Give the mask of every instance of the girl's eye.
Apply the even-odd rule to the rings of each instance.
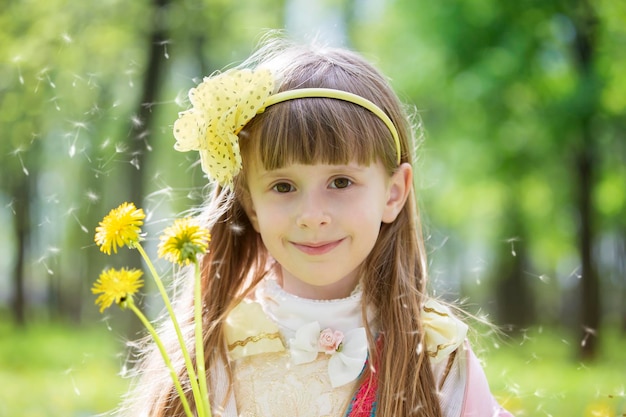
[[[279,193],[287,193],[293,191],[293,187],[291,184],[287,183],[277,183],[271,188],[275,191]]]
[[[352,184],[352,181],[347,178],[335,178],[331,183],[331,188],[340,189],[346,188]]]

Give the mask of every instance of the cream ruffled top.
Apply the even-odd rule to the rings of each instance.
[[[242,302],[229,316],[225,332],[234,382],[235,404],[231,404],[238,416],[299,416],[303,417],[344,416],[359,376],[367,359],[367,341],[361,310],[361,291],[357,288],[349,297],[335,300],[312,300],[298,297],[285,292],[274,279],[266,279],[257,288],[255,300]],[[445,306],[430,300],[424,305],[422,317],[426,334],[426,348],[437,376],[442,374],[448,355],[463,343],[467,330],[465,324],[455,318]],[[370,311],[368,318],[370,329],[376,335],[378,328]]]

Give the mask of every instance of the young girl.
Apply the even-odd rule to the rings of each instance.
[[[383,76],[360,56],[348,50],[299,46],[281,39],[268,40],[242,67],[209,77],[189,94],[194,108],[182,113],[173,127],[178,151],[199,150],[203,169],[217,184],[203,214],[212,234],[209,252],[202,259],[205,358],[213,416],[421,416],[426,417],[509,416],[492,397],[482,369],[465,340],[467,327],[444,306],[426,296],[426,256],[412,183],[413,131],[401,104]],[[184,416],[183,408],[158,352],[151,348],[139,368],[141,377],[126,410],[129,416]],[[192,287],[178,300],[179,318],[189,326],[189,349],[193,352]],[[164,328],[162,338],[172,341],[170,354],[179,365],[181,380],[188,379],[173,335]]]

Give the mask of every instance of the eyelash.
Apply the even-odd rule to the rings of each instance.
[[[277,183],[272,186],[272,190],[279,193],[285,193],[293,191],[294,187],[290,184],[286,182],[281,182]],[[283,187],[281,186],[286,186],[290,188],[286,191],[285,190],[281,191],[280,192],[279,187]]]
[[[331,188],[336,189],[342,189],[347,188],[353,184],[353,181],[348,178],[344,177],[340,177],[333,179],[331,182]],[[337,187],[336,184],[337,181],[344,181],[347,183],[342,187]]]
[[[353,181],[348,178],[344,177],[339,177],[333,179],[330,183],[329,187],[332,189],[343,189],[347,188],[353,184]],[[273,191],[280,193],[285,193],[292,192],[295,188],[293,185],[287,182],[280,182],[275,184],[271,187]],[[346,183],[342,186],[338,186],[337,183],[339,180]],[[285,185],[289,189],[284,189]]]

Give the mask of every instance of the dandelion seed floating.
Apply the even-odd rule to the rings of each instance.
[[[16,64],[18,75],[18,80],[22,86],[23,84],[24,86],[24,78],[22,74],[21,68],[19,64],[19,63],[22,59],[22,57],[18,55],[14,57],[13,56],[12,61]]]
[[[22,170],[22,172],[26,175],[24,176],[29,176],[29,172],[25,165],[23,160],[21,156],[21,152],[25,150],[21,148],[23,147],[18,147],[13,151],[12,150],[11,155],[16,156],[18,159],[20,163]]]
[[[163,46],[164,59],[169,59],[170,57],[169,52],[168,54],[167,46],[170,42],[169,40],[165,40],[158,43],[160,44],[158,45]]]
[[[100,197],[97,193],[90,189],[85,192],[85,196],[90,203],[95,203],[99,201]]]

